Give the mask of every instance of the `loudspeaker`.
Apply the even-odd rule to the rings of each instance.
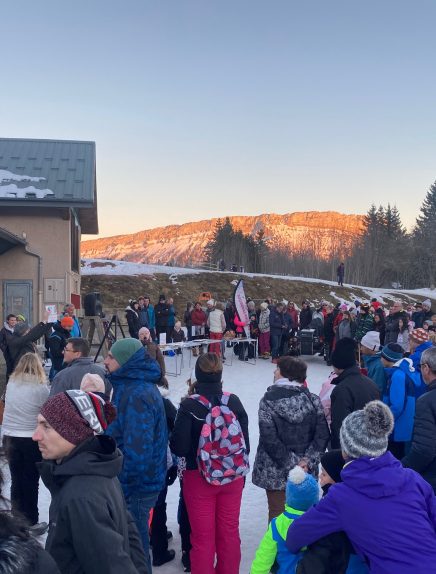
[[[102,305],[99,292],[93,292],[85,295],[84,300],[84,306],[85,316],[96,316],[103,317],[104,315],[102,309]]]
[[[315,329],[304,329],[300,331],[300,351],[301,355],[314,355],[314,337]]]

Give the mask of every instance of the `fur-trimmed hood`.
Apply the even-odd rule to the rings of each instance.
[[[59,574],[59,571],[51,557],[47,553],[34,538],[30,537],[26,539],[16,536],[9,537],[0,539],[0,574]]]

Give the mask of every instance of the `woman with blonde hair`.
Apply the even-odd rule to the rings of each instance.
[[[22,356],[10,378],[6,389],[5,406],[2,430],[5,449],[11,475],[11,494],[12,512],[21,514],[28,520],[35,534],[39,534],[45,531],[47,527],[46,523],[38,524],[38,497],[39,473],[35,464],[42,460],[37,443],[32,440],[32,435],[37,425],[37,416],[42,406],[48,398],[49,392],[46,375],[39,356],[33,353],[27,353]]]

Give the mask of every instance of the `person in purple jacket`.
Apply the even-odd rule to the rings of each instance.
[[[380,401],[371,401],[361,410],[357,410],[346,417],[340,431],[341,446],[346,463],[341,473],[342,482],[331,486],[328,495],[291,525],[288,531],[286,545],[292,554],[322,537],[334,532],[345,531],[356,551],[368,565],[371,574],[427,574],[435,569],[436,559],[436,498],[430,485],[411,469],[403,468],[401,464],[387,449],[389,436],[393,430],[394,420],[390,409]]]

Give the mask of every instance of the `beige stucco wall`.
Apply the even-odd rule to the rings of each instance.
[[[21,213],[17,212],[8,213],[0,212],[0,227],[20,237],[25,237],[27,244],[27,249],[42,257],[42,283],[40,287],[42,291],[42,297],[38,300],[38,258],[27,254],[22,246],[15,247],[0,256],[0,304],[3,311],[3,280],[31,280],[33,284],[33,323],[37,322],[42,316],[39,302],[42,298],[42,305],[53,302],[44,299],[44,279],[63,279],[65,283],[65,300],[58,304],[59,308],[66,302],[71,300],[71,293],[80,293],[80,275],[71,271],[70,225],[69,214],[67,210],[54,210],[36,211],[32,210],[32,214],[25,214],[26,210],[22,208]]]

